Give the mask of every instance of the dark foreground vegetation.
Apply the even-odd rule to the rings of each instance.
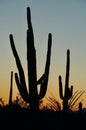
[[[0,129],[3,130],[4,128],[9,129],[15,129],[15,130],[19,129],[28,130],[26,129],[31,130],[86,130],[86,112],[78,112],[80,111],[75,112],[69,111],[65,112],[61,111],[57,111],[57,112],[49,110],[40,110],[36,112],[32,112],[32,111],[25,108],[21,108],[20,106],[15,105],[13,106],[5,106],[2,108],[0,108]]]

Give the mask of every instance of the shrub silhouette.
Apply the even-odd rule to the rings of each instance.
[[[43,98],[45,96],[47,89],[49,74],[50,65],[51,53],[52,38],[52,34],[50,33],[49,32],[48,39],[48,46],[46,60],[45,70],[44,73],[38,81],[37,82],[37,77],[36,60],[36,52],[34,44],[34,38],[33,29],[32,25],[31,20],[30,8],[28,6],[27,11],[27,21],[28,25],[27,34],[27,66],[28,76],[29,90],[27,90],[27,86],[25,81],[25,77],[23,68],[21,64],[21,62],[16,49],[15,46],[13,38],[13,36],[14,35],[10,34],[10,42],[13,54],[15,58],[16,64],[18,69],[19,75],[16,73],[15,74],[15,79],[17,86],[18,89],[21,95],[25,102],[30,103],[31,110],[38,110],[39,108],[39,100]],[[38,94],[37,85],[40,84],[40,91]]]
[[[68,104],[69,108],[69,109],[73,110],[77,108],[76,107],[82,102],[79,100],[84,93],[86,91],[80,90],[79,92],[77,89],[69,100]]]
[[[45,98],[47,99],[49,103],[48,104],[48,108],[49,106],[50,110],[59,111],[61,111],[61,106],[60,102],[59,102],[51,91],[48,92],[50,92],[50,96]]]
[[[30,104],[26,103],[21,96],[20,93],[17,93],[16,99],[13,101],[13,104],[21,107],[24,108],[30,109]]]
[[[85,91],[81,90],[79,92],[77,89],[69,100],[68,103],[68,109],[73,110],[71,111],[80,110],[78,111],[82,110],[82,105],[81,101],[83,100],[80,100],[81,96],[83,95]],[[49,102],[49,108],[54,110],[57,111],[61,111],[61,105],[59,101],[50,90],[51,97],[50,95],[47,99]]]
[[[82,112],[82,102],[80,102],[79,105],[79,112]]]

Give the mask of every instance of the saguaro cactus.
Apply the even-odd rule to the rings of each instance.
[[[63,101],[63,110],[68,110],[68,100],[72,97],[73,91],[73,87],[72,85],[69,89],[69,77],[70,63],[70,51],[68,48],[67,53],[67,60],[66,69],[66,73],[65,84],[64,97],[63,95],[62,82],[62,78],[63,77],[59,76],[59,91],[60,97]]]
[[[9,105],[13,104],[12,103],[12,98],[13,86],[12,87],[13,83],[13,71],[11,71],[11,77],[10,88],[9,101]]]
[[[38,110],[39,108],[39,100],[43,98],[45,96],[47,89],[49,74],[50,65],[51,53],[52,37],[52,36],[50,33],[48,37],[48,42],[47,55],[45,69],[44,73],[38,81],[37,82],[37,77],[36,60],[36,52],[34,44],[34,37],[32,25],[31,20],[30,8],[28,6],[27,11],[27,21],[28,25],[27,34],[27,63],[28,79],[28,89],[30,90],[27,90],[27,86],[25,81],[25,77],[23,68],[21,64],[21,62],[16,49],[15,46],[13,38],[13,36],[14,35],[10,34],[10,42],[13,54],[15,58],[17,67],[18,69],[19,75],[19,77],[17,73],[15,73],[15,78],[18,89],[23,99],[28,103],[30,103],[31,110]],[[40,84],[40,92],[38,92],[37,87],[38,84]]]

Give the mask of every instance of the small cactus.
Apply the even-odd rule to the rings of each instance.
[[[79,105],[79,112],[82,112],[82,102],[80,102]]]
[[[13,87],[12,88],[13,82],[13,71],[11,71],[11,77],[10,88],[9,101],[9,105],[13,104],[12,103],[12,99]]]
[[[65,85],[64,97],[63,95],[62,82],[62,78],[63,77],[59,76],[59,91],[60,97],[63,101],[63,110],[68,110],[69,106],[68,105],[68,100],[72,97],[73,91],[73,87],[72,85],[69,89],[69,77],[70,63],[70,51],[68,48],[67,53],[67,58],[66,71]]]
[[[30,103],[31,110],[38,110],[39,108],[39,100],[40,100],[45,96],[47,89],[49,74],[50,64],[51,52],[52,38],[52,34],[49,34],[48,39],[48,44],[47,55],[45,69],[44,73],[38,81],[37,80],[37,76],[36,59],[36,52],[34,44],[34,37],[32,25],[31,20],[31,16],[30,9],[28,6],[27,11],[27,21],[28,25],[27,34],[27,63],[28,79],[28,85],[29,83],[28,89],[30,90],[27,90],[27,86],[25,81],[25,77],[23,68],[21,64],[21,62],[16,49],[15,46],[13,38],[13,36],[14,35],[10,34],[10,42],[13,54],[15,58],[16,64],[18,69],[19,75],[16,73],[15,74],[15,78],[18,89],[20,93],[20,94],[24,100],[25,101],[28,103]],[[38,94],[37,85],[40,84],[40,91]]]

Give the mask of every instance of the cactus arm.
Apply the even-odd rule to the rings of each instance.
[[[17,53],[14,42],[12,34],[11,33],[10,37],[11,49],[12,47],[13,54],[15,58],[17,67],[19,72],[20,79],[21,83],[22,81],[25,87],[26,86],[25,82],[25,78],[23,69],[21,63],[21,62]]]
[[[48,38],[48,46],[47,55],[46,62],[45,71],[45,75],[47,76],[47,80],[49,75],[50,62],[51,56],[51,52],[52,40],[52,35],[53,34],[49,33]],[[48,80],[47,81],[48,83]]]
[[[27,88],[26,89],[25,76],[24,76],[24,72],[18,55],[14,44],[13,36],[12,35],[10,35],[10,44],[11,44],[11,48],[12,48],[13,54],[14,55],[16,62],[16,64],[19,72],[19,78],[18,77],[17,74],[15,74],[15,80],[16,80],[16,83],[18,88],[20,90],[20,94],[22,92],[24,93],[24,90],[26,95],[28,95]],[[27,92],[27,94],[26,93]],[[20,79],[19,79],[20,78]],[[29,96],[28,97],[29,97]],[[29,100],[29,99],[28,100]]]
[[[31,99],[30,98],[29,92],[28,94],[27,89],[24,88],[26,87],[23,87],[21,83],[19,81],[18,75],[19,74],[15,73],[15,79],[17,86],[17,87],[19,91],[21,96],[22,96],[23,100],[27,102],[28,103],[30,103]]]
[[[17,67],[19,72],[20,79],[21,83],[23,83],[24,86],[26,86],[25,82],[25,78],[23,69],[18,55],[16,50],[13,38],[12,34],[11,33],[10,37],[11,49],[12,47],[13,54],[15,58]]]
[[[71,86],[70,89],[70,97],[68,98],[71,98],[73,94],[73,86]]]
[[[47,55],[46,62],[45,71],[43,77],[44,75],[44,80],[43,78],[42,82],[40,86],[40,90],[39,97],[40,99],[44,97],[46,93],[47,89],[48,80],[49,76],[49,71],[50,65],[51,53],[52,39],[52,34],[49,34],[48,37],[48,44]]]
[[[44,73],[38,81],[37,80],[37,85],[41,84],[43,82],[45,74]]]
[[[59,78],[59,90],[60,98],[63,100],[64,99],[63,94],[62,83],[62,79],[60,75]]]

